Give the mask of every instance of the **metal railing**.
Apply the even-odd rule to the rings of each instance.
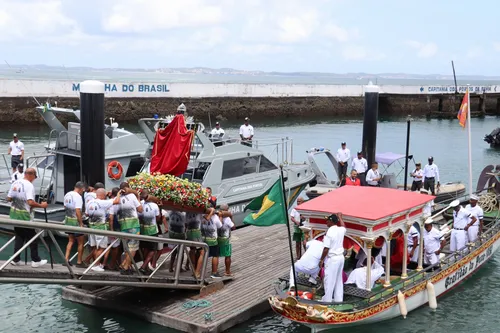
[[[5,177],[9,177],[9,181],[12,176],[11,166],[9,162],[10,157],[9,159],[10,154],[4,153],[1,154],[2,158],[3,164],[4,165],[0,166],[0,179]]]
[[[55,176],[56,176],[53,168],[55,161],[55,154],[49,154],[42,154],[30,156],[26,159],[26,164],[36,169],[37,175],[40,180],[39,189],[39,202],[41,202],[42,198],[46,198],[49,203],[49,191],[50,185],[54,184]],[[52,166],[52,170],[50,173],[48,184],[46,184],[47,169]],[[40,162],[44,162],[39,159],[46,159],[44,167],[39,167]],[[54,157],[54,161],[50,164],[50,157]],[[31,164],[30,161],[34,161]]]
[[[0,283],[24,283],[47,284],[86,285],[119,286],[182,289],[199,289],[204,286],[205,277],[208,260],[208,245],[204,243],[191,241],[131,234],[119,232],[61,225],[57,224],[15,220],[0,217],[0,226],[7,226],[34,229],[38,232],[29,240],[5,262],[0,267]],[[64,279],[58,278],[36,278],[36,270],[32,270],[33,278],[4,277],[1,272],[33,242],[39,238],[46,248],[50,249],[41,236],[46,231],[62,260],[66,263],[66,267],[71,278]],[[75,273],[70,264],[66,261],[64,253],[53,235],[53,231],[80,234],[106,236],[116,238],[91,264],[83,273]],[[169,252],[157,263],[157,267],[148,275],[142,275],[128,247],[126,240],[133,240],[175,245],[173,249]],[[123,277],[115,275],[107,275],[107,279],[92,279],[99,276],[106,276],[105,272],[88,275],[92,269],[116,243],[121,240],[124,250],[131,260],[133,269],[137,275]],[[187,252],[188,247],[203,249],[203,259],[199,279],[195,273],[196,269]],[[173,277],[168,275],[157,276],[159,270],[176,250],[177,252],[177,262]],[[182,260],[184,255],[188,257],[189,266],[195,278],[194,282],[180,279]],[[15,240],[15,236],[0,248],[0,252]],[[139,281],[131,281],[129,277],[136,277]]]

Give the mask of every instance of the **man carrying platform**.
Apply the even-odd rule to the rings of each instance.
[[[85,189],[85,184],[79,180],[74,186],[74,190],[67,193],[64,198],[65,216],[65,225],[70,226],[83,228],[83,215],[82,217],[83,203],[82,196]],[[77,245],[77,263],[76,267],[85,268],[88,266],[83,262],[83,256],[85,235],[82,233],[68,233],[68,242],[65,255],[66,261],[68,265],[71,265],[70,258],[71,251],[76,239]]]
[[[306,242],[306,250],[304,254],[298,261],[294,263],[296,275],[297,274],[301,273],[309,275],[309,282],[313,284],[317,284],[316,280],[320,270],[319,263],[321,260],[322,255],[324,246],[323,242],[314,239],[310,241],[310,229],[304,227],[300,227],[305,230],[304,231],[305,238]],[[290,276],[289,283],[290,289],[295,287],[293,272],[292,267],[290,270]]]

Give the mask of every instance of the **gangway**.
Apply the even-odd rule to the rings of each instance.
[[[15,253],[7,260],[0,261],[0,283],[47,284],[54,284],[84,286],[115,286],[145,288],[183,289],[190,290],[199,290],[208,285],[222,280],[206,279],[208,256],[208,245],[205,243],[157,237],[130,234],[119,232],[61,225],[53,223],[13,220],[9,218],[0,218],[0,227],[15,227],[35,229],[36,235],[29,240]],[[46,246],[53,258],[51,248],[55,249],[62,262],[66,262],[64,253],[54,237],[54,232],[73,233],[91,235],[99,235],[116,238],[91,265],[85,269],[66,264],[57,264],[52,262],[38,268],[33,268],[29,265],[14,266],[10,264],[16,256],[21,254],[35,239],[40,239],[40,246]],[[132,258],[132,265],[135,275],[123,275],[115,271],[95,272],[90,269],[112,248],[115,243],[121,240],[125,254],[131,256],[126,240],[137,240],[164,244],[164,248],[168,245],[173,246],[170,251],[161,255],[157,262],[157,267],[148,275],[143,275],[138,268],[139,263]],[[163,267],[176,249],[189,259],[190,272],[181,272],[182,260],[177,260],[174,273]],[[190,247],[203,249],[203,260],[200,279],[196,279],[194,266],[189,258],[188,251]],[[15,241],[15,236],[0,246],[0,253]],[[222,281],[228,280],[232,277],[224,277]],[[41,237],[44,233],[50,237],[46,238]]]

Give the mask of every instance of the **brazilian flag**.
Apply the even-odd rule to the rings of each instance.
[[[282,185],[282,181],[280,177],[272,187],[260,196],[252,200],[246,207],[244,211],[250,210],[258,212],[247,215],[243,220],[244,224],[248,224],[258,226],[269,226],[277,224],[287,224],[287,215],[284,201]]]

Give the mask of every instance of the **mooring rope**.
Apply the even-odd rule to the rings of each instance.
[[[497,196],[495,192],[489,192],[480,196],[478,201],[478,205],[483,209],[484,213],[488,213],[499,208],[499,203],[497,199]]]
[[[206,307],[208,307],[212,305],[212,303],[206,300],[194,300],[186,302],[181,306],[186,310],[191,309],[199,307],[201,308]]]

